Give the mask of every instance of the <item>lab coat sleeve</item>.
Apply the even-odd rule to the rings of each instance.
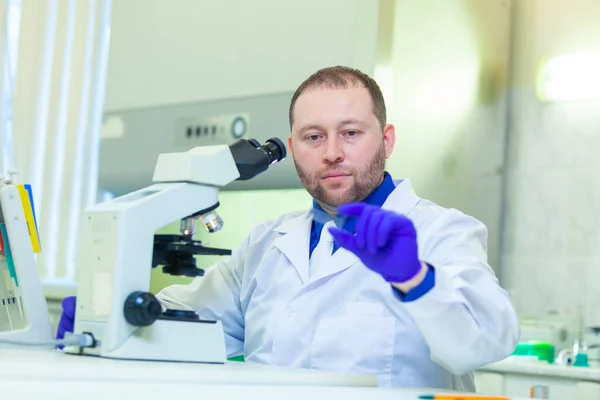
[[[221,320],[224,330],[227,356],[231,357],[243,354],[244,340],[244,317],[240,301],[241,284],[249,239],[247,238],[234,250],[229,258],[219,262],[206,269],[204,276],[195,278],[192,282],[186,285],[177,284],[167,287],[157,294],[157,298],[165,308],[171,308],[193,310],[203,319]]]
[[[420,243],[422,260],[435,268],[435,280],[434,287],[418,299],[403,303],[417,323],[430,349],[432,360],[436,362],[454,374],[461,375],[468,373],[486,364],[501,360],[512,354],[517,344],[520,333],[517,316],[507,292],[500,286],[491,268],[487,262],[487,229],[481,222],[455,210],[447,210],[424,234],[425,239]]]

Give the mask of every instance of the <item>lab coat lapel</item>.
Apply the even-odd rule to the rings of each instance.
[[[349,251],[342,248],[338,248],[329,260],[329,263],[321,266],[319,270],[317,271],[311,276],[310,281],[313,282],[320,280],[341,272],[349,268],[360,261],[359,258]]]
[[[274,244],[285,256],[297,271],[303,284],[307,284],[309,277],[309,251],[310,231],[312,220],[312,214],[309,210],[305,212],[289,219],[277,227],[275,231],[280,232],[282,235],[275,239]]]

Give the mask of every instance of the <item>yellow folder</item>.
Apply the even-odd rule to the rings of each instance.
[[[19,184],[17,186],[20,196],[21,201],[23,206],[25,217],[27,224],[33,250],[34,253],[38,253],[41,252],[41,247],[36,219],[32,193],[31,185],[25,184]]]

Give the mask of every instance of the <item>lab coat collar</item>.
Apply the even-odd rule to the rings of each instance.
[[[332,256],[330,265],[319,271],[309,279],[309,250],[310,232],[313,216],[313,210],[308,210],[290,218],[274,229],[282,235],[275,239],[274,244],[288,259],[297,271],[303,283],[314,282],[341,272],[357,263],[359,259],[352,253],[342,248],[335,252]],[[420,199],[416,194],[409,179],[393,180],[396,187],[388,197],[382,207],[408,216]]]
[[[407,179],[403,179],[393,180],[396,187],[388,197],[382,207],[383,209],[387,209],[408,216],[421,199],[414,191],[411,181]]]

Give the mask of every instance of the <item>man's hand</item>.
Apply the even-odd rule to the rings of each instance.
[[[339,214],[357,218],[354,235],[336,228],[329,228],[336,243],[356,255],[365,266],[378,273],[388,282],[398,284],[407,283],[417,277],[423,270],[423,263],[419,261],[416,230],[411,220],[405,216],[388,210],[384,210],[379,207],[361,203],[344,204],[338,208]]]

